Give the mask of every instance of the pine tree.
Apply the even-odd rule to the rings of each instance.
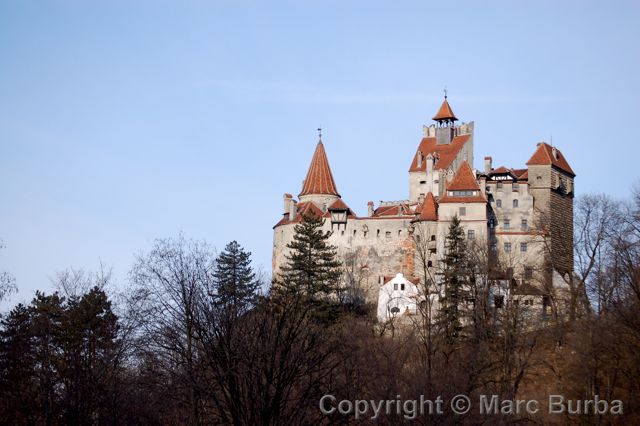
[[[311,215],[304,215],[301,223],[295,226],[295,234],[291,242],[286,246],[291,250],[287,257],[287,264],[282,268],[284,287],[290,292],[303,294],[310,298],[319,299],[335,296],[340,289],[341,264],[337,257],[337,248],[327,243],[332,232],[322,230],[324,219]]]
[[[240,313],[256,303],[260,283],[251,265],[250,252],[245,252],[243,248],[235,240],[226,245],[224,251],[219,254],[216,260],[216,264],[214,273],[214,277],[216,288],[216,294],[215,298],[218,305],[224,307],[233,307]]]
[[[468,265],[467,250],[464,231],[457,216],[454,216],[445,241],[445,255],[442,263],[443,267],[441,274],[442,282],[444,286],[444,293],[440,301],[439,324],[447,339],[451,341],[459,337],[463,325],[468,289]]]

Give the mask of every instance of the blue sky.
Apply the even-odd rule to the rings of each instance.
[[[317,140],[316,128],[322,125],[326,150],[342,197],[358,214],[365,214],[367,201],[408,198],[408,167],[421,135],[421,128],[437,110],[447,85],[451,104],[459,119],[476,122],[475,165],[480,169],[483,156],[492,154],[495,164],[522,168],[540,140],[552,141],[566,155],[577,174],[576,192],[607,192],[622,198],[638,176],[639,141],[636,135],[640,94],[640,2],[476,1],[463,2],[289,1],[21,1],[0,1],[0,237],[6,246],[0,253],[0,269],[13,273],[21,290],[10,303],[30,299],[35,289],[51,290],[50,276],[67,267],[95,270],[101,263],[112,267],[121,286],[137,252],[148,250],[154,238],[183,234],[221,247],[234,238],[254,253],[255,263],[270,271],[272,227],[280,218],[283,192],[298,193]]]

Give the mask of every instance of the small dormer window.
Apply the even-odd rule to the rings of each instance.
[[[331,219],[332,223],[346,223],[347,221],[347,211],[341,210],[332,210],[331,213]]]

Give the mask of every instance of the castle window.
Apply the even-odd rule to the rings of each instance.
[[[525,279],[529,279],[533,278],[533,268],[529,267],[525,267],[524,270],[524,277]]]
[[[497,245],[496,243],[492,243],[490,247],[491,251],[493,251],[493,252],[497,251]]]
[[[528,230],[528,223],[527,219],[522,219],[521,222],[521,230],[526,231]]]
[[[380,236],[380,231],[378,228],[377,233],[376,235],[378,239]]]
[[[468,230],[467,235],[469,240],[475,240],[475,231],[473,230]]]
[[[521,242],[523,243],[520,243],[520,251],[523,252],[527,252],[528,246],[529,245],[525,242]]]
[[[401,230],[398,230],[398,237],[401,237]]]
[[[498,190],[502,190],[503,186],[503,182],[499,181],[497,183],[497,188]]]
[[[433,263],[430,259],[427,263],[427,267],[432,267],[433,265]]]
[[[398,290],[398,284],[396,283],[394,283],[393,288],[394,290]]]
[[[477,191],[473,190],[457,190],[453,191],[448,191],[448,195],[450,196],[457,197],[464,197],[475,196],[477,195]]]
[[[518,199],[514,199],[512,202],[513,208],[517,208],[518,206]]]
[[[502,206],[502,200],[498,199],[496,201],[496,206],[497,208],[501,208]]]
[[[466,207],[459,207],[459,216],[465,216],[466,214]]]
[[[508,219],[504,219],[503,222],[503,229],[510,229],[510,220]]]
[[[390,231],[386,231],[385,235],[386,239],[390,239],[391,237],[391,233]]]
[[[403,291],[405,290],[405,284],[403,284],[405,283],[401,284],[400,290]]]
[[[341,232],[342,237],[343,235],[344,237],[345,232],[343,229]]]
[[[354,230],[353,233],[354,238],[356,235],[357,230]]]
[[[494,306],[496,309],[500,309],[503,307],[504,297],[505,296],[495,296],[494,299]]]
[[[422,185],[426,184],[426,181],[422,180],[424,181],[420,181],[421,186]]]
[[[508,253],[512,252],[511,251],[511,243],[509,242],[505,242],[504,245],[504,251]]]
[[[431,241],[435,241],[436,239],[436,235],[431,235]]]

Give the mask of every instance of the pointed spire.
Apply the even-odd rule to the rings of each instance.
[[[458,120],[451,108],[448,102],[447,97],[447,92],[445,88],[444,100],[440,108],[437,113],[432,119],[439,122],[452,122]]]
[[[321,137],[321,129],[318,129],[319,133],[319,140],[314,153],[306,178],[303,183],[302,191],[300,192],[299,196],[316,194],[331,195],[339,196],[332,174]]]

